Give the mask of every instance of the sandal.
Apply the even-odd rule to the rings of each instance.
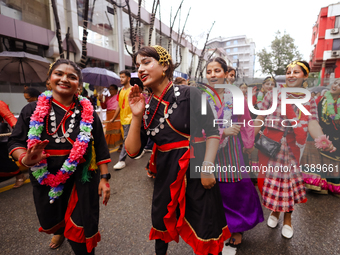
[[[13,186],[14,189],[19,188],[24,184],[27,178],[26,178],[24,174],[20,174],[22,175],[22,178],[16,179],[16,181],[14,185]]]
[[[235,245],[234,243],[236,240],[235,238],[231,238],[230,237],[229,242],[228,242],[224,245],[229,246],[233,248],[237,248],[241,243],[242,245],[242,242],[238,244]],[[235,232],[242,235],[241,236],[243,239],[243,232]],[[230,242],[232,241],[233,243]]]
[[[61,246],[65,239],[65,236],[63,235],[53,235],[53,236],[50,243],[49,247],[52,249],[57,249]]]

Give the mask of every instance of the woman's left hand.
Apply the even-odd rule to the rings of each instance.
[[[109,202],[110,194],[110,186],[109,182],[105,178],[101,178],[98,189],[98,193],[100,197],[101,197],[103,193],[103,203],[106,207],[108,200]]]
[[[243,147],[243,153],[250,155],[254,149],[254,145],[252,148],[247,148]]]
[[[335,147],[334,146],[332,143],[330,144],[329,145],[326,149],[323,149],[323,151],[327,151],[331,152],[331,153],[336,151],[338,149]]]

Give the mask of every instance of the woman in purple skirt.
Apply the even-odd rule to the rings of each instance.
[[[232,114],[233,105],[232,94],[228,89],[220,88],[214,89],[215,84],[224,84],[228,75],[226,62],[221,58],[217,57],[208,61],[206,77],[209,83],[207,97],[209,103],[214,113],[216,119],[224,119],[227,123],[219,125],[221,139],[219,149],[215,161],[216,177],[219,183],[226,218],[229,229],[232,234],[228,245],[235,246],[241,243],[243,232],[251,229],[264,220],[261,204],[256,190],[251,180],[244,167],[247,165],[247,156],[251,153],[254,143],[254,128],[248,126],[248,120],[251,119],[248,107],[244,99],[244,104],[245,114],[236,116]],[[245,123],[245,126],[235,125],[231,125],[231,122]]]

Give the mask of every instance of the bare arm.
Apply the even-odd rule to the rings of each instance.
[[[117,117],[120,112],[120,108],[119,105],[118,105],[114,115],[112,119],[108,120],[108,122],[113,122]]]
[[[219,144],[219,139],[211,138],[212,139],[207,139],[206,144],[206,148],[204,160],[205,162],[209,162],[214,163]],[[202,172],[201,173],[201,182],[204,188],[207,189],[211,189],[216,183],[216,181],[214,173],[207,175],[206,173]],[[203,167],[205,167],[205,165],[203,162]]]
[[[254,128],[254,132],[255,138],[260,131],[262,126],[262,125],[265,120],[265,117],[260,115],[258,116],[257,117],[255,121],[254,126],[256,125],[256,127]]]
[[[108,180],[104,178],[101,178],[100,181],[98,188],[98,192],[99,196],[102,196],[103,193],[103,204],[106,205],[109,200],[110,196],[110,186]],[[101,175],[106,174],[108,174],[108,169],[107,164],[100,164],[99,167]]]
[[[321,127],[318,122],[317,120],[311,120],[308,124],[308,130],[313,139],[314,139],[324,134]]]

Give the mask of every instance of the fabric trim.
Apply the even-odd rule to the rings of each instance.
[[[133,154],[131,154],[126,148],[124,143],[125,150],[127,154],[131,157],[134,157],[138,155],[139,153],[139,151]]]
[[[59,229],[63,227],[65,227],[65,220],[62,221],[53,227],[49,229],[46,230],[41,227],[39,228],[39,232],[43,232],[49,234],[53,234]]]
[[[50,154],[50,156],[67,156],[69,155],[71,150],[45,150],[46,154]]]
[[[111,161],[111,159],[104,159],[106,160],[102,160],[96,163],[97,165],[98,166],[104,164],[110,163]]]
[[[9,152],[10,157],[11,155],[11,154],[15,151],[19,149],[22,149],[27,150],[27,148],[23,147],[17,147],[13,149]]]

